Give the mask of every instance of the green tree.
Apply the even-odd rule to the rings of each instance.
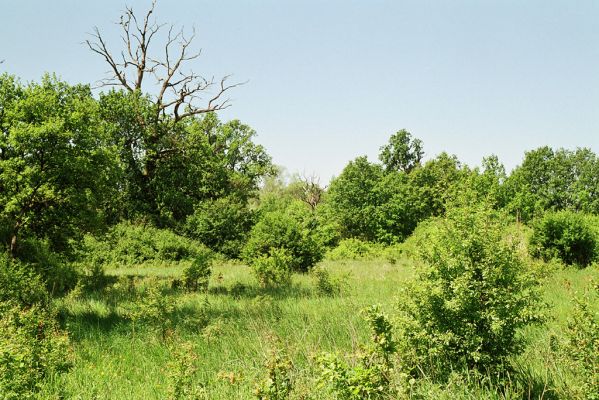
[[[231,194],[247,198],[257,187],[258,180],[270,170],[270,159],[262,147],[251,142],[256,132],[237,120],[222,124],[213,113],[231,106],[226,94],[239,84],[228,84],[228,76],[220,80],[206,79],[194,72],[186,72],[188,63],[197,58],[200,53],[192,53],[190,49],[194,36],[186,36],[182,30],[177,33],[171,28],[166,32],[163,49],[157,48],[162,25],[152,22],[155,4],[143,15],[137,15],[128,7],[120,18],[120,25],[125,46],[122,56],[115,57],[97,27],[87,43],[90,49],[102,57],[108,64],[112,73],[103,83],[121,88],[103,95],[101,100],[103,116],[111,125],[112,141],[119,146],[124,169],[123,178],[119,185],[123,195],[113,208],[122,210],[125,218],[148,217],[161,226],[185,221],[198,202]],[[162,49],[164,56],[158,55]]]
[[[20,237],[31,236],[48,239],[55,250],[67,249],[68,240],[78,233],[95,228],[101,221],[102,215],[99,211],[112,192],[111,185],[117,170],[114,149],[109,146],[103,124],[99,117],[97,102],[93,99],[89,87],[81,85],[71,86],[51,76],[45,76],[40,83],[21,84],[13,77],[3,74],[0,78],[0,220],[6,225],[5,242],[14,256],[17,252]]]
[[[387,171],[402,171],[409,173],[411,170],[420,165],[423,155],[424,155],[422,141],[414,137],[407,131],[402,129],[391,136],[387,145],[381,147],[379,158],[385,167]]]
[[[412,187],[416,192],[415,198],[417,202],[416,208],[419,210],[418,220],[423,220],[431,216],[439,216],[444,215],[446,207],[446,203],[457,196],[460,191],[460,186],[469,175],[470,171],[465,167],[463,167],[455,155],[450,155],[444,152],[433,159],[429,160],[421,167],[415,169],[409,174]]]
[[[511,201],[507,205],[510,211],[524,221],[528,221],[540,215],[547,210],[557,211],[561,210],[582,211],[589,213],[599,213],[599,159],[590,149],[580,148],[574,151],[563,149],[554,150],[545,146],[526,153],[522,164],[515,169],[506,182],[506,190]]]
[[[365,156],[356,158],[347,165],[339,176],[333,179],[328,190],[327,202],[335,219],[339,222],[342,237],[353,237],[371,241],[376,239],[378,230],[377,223],[376,208],[380,201],[375,189],[384,176],[384,172],[381,165],[370,163]]]

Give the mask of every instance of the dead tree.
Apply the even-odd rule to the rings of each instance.
[[[154,96],[156,119],[169,113],[176,122],[191,116],[225,109],[230,106],[230,99],[225,95],[229,90],[244,83],[228,84],[229,74],[218,80],[213,77],[206,78],[192,71],[186,73],[183,69],[187,63],[198,58],[202,51],[192,52],[190,46],[195,37],[195,30],[187,37],[182,29],[176,30],[172,24],[167,29],[161,56],[154,55],[151,51],[159,33],[165,28],[165,24],[158,24],[153,18],[156,2],[153,1],[150,8],[141,18],[136,15],[131,7],[127,7],[121,16],[118,24],[122,31],[121,36],[123,48],[120,52],[112,52],[98,28],[94,27],[91,38],[85,41],[90,50],[101,56],[110,68],[108,77],[99,82],[99,86],[119,86],[129,91],[143,91],[143,86],[150,75],[154,79],[154,84],[158,89]]]
[[[314,175],[309,176],[303,176],[299,178],[299,183],[297,196],[300,200],[304,202],[310,206],[313,212],[321,201],[324,193],[327,187],[321,187],[318,178]]]
[[[148,11],[143,14],[137,14],[129,6],[123,12],[118,23],[121,33],[121,51],[113,51],[98,28],[94,27],[89,39],[84,42],[91,51],[102,57],[109,67],[108,76],[99,82],[99,87],[119,87],[126,91],[151,96],[150,112],[140,111],[134,116],[143,133],[141,140],[123,140],[123,150],[127,160],[134,160],[141,155],[140,161],[130,162],[128,174],[130,181],[138,190],[131,192],[132,200],[146,205],[150,214],[158,215],[157,195],[153,182],[160,161],[185,153],[177,136],[175,124],[187,118],[224,109],[230,106],[228,91],[244,83],[229,83],[230,74],[218,79],[206,78],[188,69],[188,65],[199,57],[201,53],[192,51],[191,46],[195,36],[195,30],[189,36],[181,29],[157,23],[153,16],[157,2],[153,1]]]

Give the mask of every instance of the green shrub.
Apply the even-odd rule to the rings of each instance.
[[[423,263],[418,277],[404,291],[399,304],[402,354],[412,372],[419,366],[429,375],[441,377],[452,369],[474,369],[483,372],[490,370],[502,370],[508,357],[520,353],[523,344],[518,330],[530,324],[542,320],[540,299],[537,284],[518,255],[514,244],[504,238],[502,219],[497,217],[483,206],[448,210],[447,216],[427,236],[427,240],[420,244],[420,258]]]
[[[25,307],[33,306],[35,304],[45,304],[48,299],[48,294],[39,275],[35,273],[32,267],[13,259],[7,253],[0,253],[0,302],[5,302],[10,301],[20,306]]]
[[[148,284],[141,296],[141,300],[134,311],[131,316],[134,322],[140,321],[148,323],[150,329],[157,331],[164,342],[170,334],[174,326],[173,315],[176,309],[176,305],[172,301],[166,294],[167,288],[161,283],[152,279]]]
[[[74,288],[78,280],[78,274],[73,264],[68,262],[66,258],[52,251],[47,241],[32,239],[26,239],[21,242],[18,258],[35,270],[44,283],[48,291],[52,294],[63,294]]]
[[[239,256],[254,221],[254,215],[244,202],[232,197],[219,198],[219,199],[203,201],[195,208],[194,213],[187,218],[185,228],[188,235],[204,244],[213,250],[229,257],[235,258]]]
[[[568,265],[576,264],[582,267],[589,265],[597,256],[596,253],[597,240],[593,231],[588,225],[583,214],[567,211],[547,212],[542,218],[534,223],[534,230],[530,240],[530,250],[532,255],[547,260],[554,258],[558,258]]]
[[[55,374],[65,372],[71,367],[71,356],[68,336],[60,330],[53,314],[36,305],[25,309],[5,302],[0,304],[0,399],[34,399],[46,379]]]
[[[210,253],[206,252],[205,253],[198,255],[190,265],[183,270],[183,282],[187,290],[192,291],[197,291],[199,290],[206,291],[208,287],[209,279],[211,275],[211,263],[212,259]]]
[[[566,334],[567,338],[567,344],[565,347],[566,362],[570,364],[577,377],[581,382],[581,397],[590,400],[599,400],[599,313],[592,310],[599,301],[599,285],[594,286],[589,289],[582,298],[574,298],[575,307],[573,315],[568,322]]]
[[[322,266],[318,266],[311,270],[311,274],[315,280],[315,284],[317,292],[321,295],[328,296],[337,296],[341,295],[343,291],[347,288],[347,276],[337,277],[331,277],[330,272]]]
[[[293,259],[287,250],[272,248],[268,255],[262,255],[254,259],[251,264],[251,268],[261,287],[282,287],[289,286],[291,282],[292,268],[292,263]]]
[[[168,391],[169,395],[168,400],[198,399],[207,398],[204,384],[198,382],[198,374],[197,361],[198,357],[195,351],[193,344],[189,342],[175,342],[171,347],[172,359],[169,363],[167,368],[168,372],[169,384]]]
[[[293,367],[291,360],[286,353],[279,349],[272,349],[265,364],[267,372],[267,377],[256,385],[254,393],[257,400],[284,400],[288,399],[293,387],[293,383],[291,378],[291,374]]]
[[[341,240],[337,246],[326,254],[326,258],[333,261],[342,260],[371,260],[381,256],[383,252],[384,247],[379,244],[368,242],[353,238]]]
[[[372,342],[356,355],[357,363],[352,366],[335,354],[325,353],[319,356],[317,360],[320,368],[319,381],[321,385],[329,387],[331,391],[335,393],[337,399],[344,400],[378,399],[385,398],[392,394],[391,375],[393,371],[393,357],[397,349],[392,333],[393,328],[387,316],[381,311],[379,306],[372,306],[363,311],[365,318],[372,331]]]
[[[80,289],[86,292],[97,291],[101,291],[109,285],[115,282],[113,278],[105,274],[105,270],[102,264],[95,262],[90,267],[86,268],[80,273],[78,285]]]
[[[429,237],[435,233],[443,222],[442,218],[436,217],[431,217],[419,223],[413,233],[402,244],[398,245],[401,249],[403,254],[410,258],[415,259],[419,258],[419,253],[421,245],[427,241]]]
[[[252,265],[254,260],[270,253],[272,249],[285,249],[291,258],[291,266],[293,270],[303,272],[307,271],[315,264],[322,259],[323,253],[323,248],[315,239],[310,230],[302,226],[298,220],[281,211],[273,211],[265,214],[253,228],[248,241],[243,251],[243,257],[246,262]]]
[[[150,226],[139,225],[128,223],[121,223],[111,228],[104,238],[99,239],[89,236],[85,237],[82,252],[82,262],[99,262],[103,264],[126,265],[133,265],[151,261],[188,261],[193,260],[208,250],[204,245],[179,235],[167,229],[160,229]]]

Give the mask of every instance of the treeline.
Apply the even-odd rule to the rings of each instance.
[[[4,74],[0,78],[0,222],[0,239],[11,257],[34,263],[49,262],[40,258],[74,260],[84,235],[102,236],[119,223],[141,224],[167,230],[200,243],[229,258],[242,258],[248,261],[275,248],[285,248],[292,253],[296,270],[306,270],[321,258],[326,250],[349,238],[387,245],[403,242],[424,219],[443,216],[448,206],[467,195],[469,202],[483,202],[521,222],[529,224],[549,212],[566,211],[599,214],[599,159],[590,149],[567,150],[544,147],[525,153],[523,162],[508,175],[495,155],[484,159],[480,168],[471,168],[445,152],[423,163],[423,143],[404,130],[398,131],[380,151],[380,164],[361,156],[350,162],[325,190],[315,178],[295,178],[283,184],[265,149],[254,142],[255,130],[237,120],[222,123],[213,112],[178,120],[167,114],[156,115],[153,99],[136,91],[112,90],[94,97],[87,85],[70,85],[48,74],[38,83],[22,84],[17,78]]]
[[[393,135],[386,146],[381,147],[380,164],[370,162],[364,157],[359,157],[349,163],[338,177],[332,181],[322,207],[339,225],[338,235],[342,238],[358,238],[363,240],[390,244],[402,241],[411,234],[419,222],[431,217],[442,216],[445,212],[447,205],[468,193],[474,202],[484,201],[495,209],[503,210],[515,220],[528,223],[541,216],[548,211],[567,211],[599,214],[599,159],[590,149],[580,148],[574,151],[562,149],[554,150],[546,146],[525,153],[522,163],[508,175],[496,156],[484,157],[481,167],[472,168],[462,163],[454,156],[443,153],[422,163],[422,143],[403,130]]]

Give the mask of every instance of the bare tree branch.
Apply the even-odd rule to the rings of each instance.
[[[143,85],[147,76],[151,76],[155,79],[154,86],[158,88],[154,98],[156,109],[156,118],[169,114],[173,116],[176,123],[191,116],[224,109],[230,106],[230,100],[226,95],[228,91],[247,82],[229,84],[230,74],[217,81],[213,78],[207,79],[193,72],[183,72],[183,66],[201,56],[201,51],[193,52],[189,49],[196,35],[195,30],[187,37],[182,29],[176,31],[173,25],[169,26],[163,47],[163,55],[155,58],[150,52],[152,40],[165,24],[158,24],[152,19],[157,1],[153,1],[148,11],[141,17],[135,14],[132,8],[127,7],[121,16],[118,24],[121,29],[121,40],[124,47],[117,56],[109,48],[99,29],[95,27],[86,43],[90,50],[101,56],[110,67],[109,77],[99,81],[99,86],[120,86],[131,92],[144,89]]]
[[[322,196],[326,190],[326,186],[324,187],[320,186],[320,179],[314,174],[309,176],[303,175],[299,177],[299,189],[297,195],[299,199],[307,204],[311,207],[312,211],[314,211],[322,199]]]

